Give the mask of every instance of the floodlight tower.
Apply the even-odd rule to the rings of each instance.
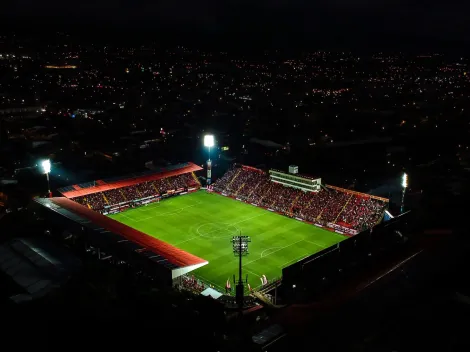
[[[235,236],[231,239],[234,254],[239,257],[239,278],[238,282],[236,286],[236,301],[238,305],[240,314],[242,314],[244,297],[244,285],[242,277],[242,257],[249,254],[248,249],[248,243],[251,242],[251,238],[248,236],[244,236],[238,235],[240,236]]]
[[[213,135],[205,135],[204,138],[204,146],[208,148],[208,152],[207,169],[207,185],[210,185],[211,183],[211,161],[210,156],[211,146],[212,148],[215,144],[214,137]]]
[[[49,159],[45,160],[44,159],[41,163],[41,166],[43,170],[43,171],[46,175],[48,187],[48,195],[50,198],[51,192],[50,187],[49,174],[51,170],[51,163]]]
[[[408,186],[408,176],[405,172],[402,177],[402,186],[403,190],[402,193],[401,208],[401,212],[402,214],[404,210],[404,206],[405,196],[406,190]]]

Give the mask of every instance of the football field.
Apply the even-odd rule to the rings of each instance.
[[[248,281],[253,289],[261,285],[260,276],[265,275],[269,281],[280,277],[283,268],[305,257],[346,239],[344,236],[247,204],[213,193],[199,191],[194,193],[174,197],[110,216],[111,218],[207,260],[209,264],[194,271],[195,276],[223,290],[227,279],[231,279],[233,291],[233,274],[238,275],[238,259],[233,255],[231,237],[240,233],[251,237],[248,255],[243,258],[243,271],[244,279],[248,273]]]

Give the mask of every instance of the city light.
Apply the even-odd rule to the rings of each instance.
[[[46,174],[50,173],[51,169],[51,163],[49,159],[48,159],[46,160],[45,160],[41,162],[41,166],[43,170],[44,173]]]
[[[45,68],[48,69],[75,69],[78,67],[74,65],[46,65]]]
[[[407,188],[408,186],[408,176],[405,172],[402,177],[402,186],[403,188]]]
[[[204,146],[209,147],[209,148],[214,146],[215,145],[214,140],[214,136],[212,135],[205,135],[204,138]]]

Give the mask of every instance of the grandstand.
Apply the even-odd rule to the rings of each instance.
[[[184,163],[175,165],[157,170],[108,179],[94,181],[82,184],[74,185],[57,190],[66,197],[93,210],[101,212],[105,215],[124,210],[130,207],[146,204],[167,196],[185,191],[193,191],[199,188],[200,184],[194,173],[202,169],[193,163]]]
[[[329,185],[322,186],[319,179],[303,176],[288,174],[275,170],[270,170],[269,174],[257,169],[241,165],[231,169],[220,179],[214,185],[214,189],[218,192],[261,207],[276,211],[284,215],[332,229],[337,232],[354,235],[361,231],[371,228],[381,221],[388,204],[387,199],[352,191]]]

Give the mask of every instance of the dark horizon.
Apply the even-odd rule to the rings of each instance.
[[[469,51],[468,40],[437,40],[431,37],[419,37],[411,38],[405,35],[383,34],[377,34],[371,38],[367,37],[367,33],[345,36],[339,35],[332,35],[328,37],[305,38],[306,34],[287,33],[283,34],[269,33],[260,33],[253,35],[237,32],[222,32],[217,34],[194,30],[190,32],[173,30],[170,34],[164,37],[159,37],[162,31],[167,33],[169,29],[154,28],[150,31],[146,26],[135,27],[131,30],[114,27],[101,28],[97,26],[90,25],[85,29],[78,29],[71,26],[62,26],[57,23],[51,28],[42,28],[30,33],[29,29],[11,27],[0,29],[0,35],[17,35],[21,37],[34,36],[45,42],[58,33],[69,35],[71,40],[75,39],[85,43],[128,45],[156,44],[162,47],[172,47],[182,45],[196,49],[228,51],[232,52],[247,53],[269,50],[280,50],[286,52],[293,52],[325,50],[332,51],[347,51],[365,54],[376,52],[400,52],[409,54],[436,53],[462,55],[467,55]],[[248,39],[242,39],[249,35]],[[295,36],[295,40],[290,39]]]
[[[280,0],[268,3],[228,3],[198,4],[184,0],[168,3],[152,3],[144,1],[137,3],[122,1],[118,4],[102,0],[70,8],[54,0],[48,0],[38,5],[30,1],[20,0],[4,9],[0,29],[22,33],[48,33],[60,31],[97,40],[145,41],[150,40],[164,43],[227,48],[305,49],[374,50],[416,50],[461,51],[468,42],[470,31],[470,24],[466,19],[468,4],[454,5],[450,2],[430,4],[403,4],[399,2],[376,4],[365,0],[353,2],[318,2],[314,4],[305,4],[297,1],[285,2]]]

